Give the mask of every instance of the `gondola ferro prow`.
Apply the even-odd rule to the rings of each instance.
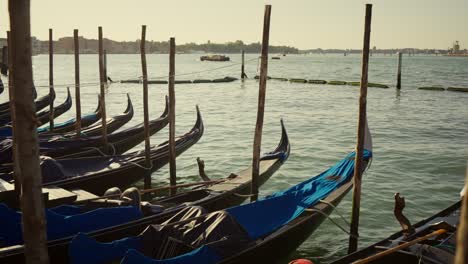
[[[405,199],[404,197],[400,197],[400,193],[396,193],[394,197],[395,198],[394,213],[395,217],[401,225],[403,234],[407,237],[415,233],[415,230],[408,219],[404,214],[403,216],[403,210],[405,207]]]

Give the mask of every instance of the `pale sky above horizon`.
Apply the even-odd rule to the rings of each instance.
[[[367,0],[276,0],[264,1],[242,0],[163,0],[31,0],[32,34],[42,40],[48,40],[48,28],[54,28],[54,39],[73,35],[73,29],[78,28],[81,35],[87,38],[97,38],[97,27],[102,25],[105,38],[121,41],[139,39],[141,35],[141,24],[147,24],[147,40],[163,41],[175,36],[177,44],[190,42],[203,43],[208,41],[220,43],[229,41],[242,40],[247,43],[261,41],[264,5],[272,4],[270,40],[271,45],[290,45],[301,49],[324,48],[358,49],[362,47],[364,16],[366,3],[373,3],[371,45],[380,48],[435,48],[446,49],[456,40],[460,41],[462,48],[468,48],[468,33],[466,29],[468,22],[468,0]],[[8,0],[0,0],[0,37],[4,37],[9,27]]]

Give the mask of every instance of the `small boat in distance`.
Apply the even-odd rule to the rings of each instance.
[[[275,60],[279,60],[282,59],[278,56],[274,56],[270,59]]]
[[[230,58],[228,56],[222,55],[209,55],[205,56],[201,56],[200,59],[202,61],[230,61]]]

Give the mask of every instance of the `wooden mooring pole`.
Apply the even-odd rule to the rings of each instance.
[[[108,81],[107,68],[107,53],[106,49],[103,50],[104,62],[104,78],[106,85]]]
[[[81,132],[81,109],[80,88],[80,73],[79,52],[79,42],[78,29],[74,29],[74,49],[75,71],[75,86],[76,108],[76,136],[80,138]]]
[[[245,71],[245,53],[243,49],[241,53],[242,53],[241,59],[242,61],[241,68],[241,79],[244,80],[246,76]]]
[[[372,9],[372,4],[366,4],[365,26],[364,33],[364,39],[362,59],[362,67],[360,87],[359,109],[358,130],[356,150],[355,159],[353,192],[352,207],[352,215],[350,232],[348,253],[356,252],[358,245],[358,234],[360,210],[361,188],[361,183],[363,168],[363,158],[365,134],[367,97],[368,73],[369,52],[371,27]]]
[[[10,111],[12,128],[13,152],[13,161],[18,160],[17,142],[17,137],[15,133],[16,127],[16,120],[14,108],[15,108],[14,99],[14,94],[13,75],[14,73],[12,64],[12,60],[9,60],[8,63],[9,73],[8,77],[9,81],[9,85],[8,90],[9,88]],[[21,188],[21,181],[18,177],[19,173],[18,163],[14,161],[14,169],[13,173],[15,193],[15,197],[18,204],[20,200]],[[7,31],[8,54],[13,54],[13,48],[10,31]]]
[[[30,0],[9,0],[9,6],[11,35],[11,41],[13,48],[9,58],[12,62],[13,79],[15,94],[20,95],[14,98],[14,115],[16,126],[16,130],[18,158],[14,162],[18,164],[18,172],[22,188],[21,199],[23,236],[25,251],[26,263],[31,264],[44,264],[49,262],[47,248],[46,225],[44,205],[43,201],[41,171],[39,163],[39,150],[37,130],[37,126],[34,121],[36,111],[34,101],[31,42],[30,19]]]
[[[147,68],[145,48],[146,38],[146,25],[142,25],[142,32],[140,46],[141,59],[143,83],[143,94],[144,116],[144,123],[145,145],[145,167],[147,170],[145,174],[144,183],[144,189],[151,189],[151,171],[148,169],[152,166],[151,162],[150,151],[150,140],[149,121],[149,117],[148,94],[148,85]]]
[[[264,117],[264,109],[266,93],[266,88],[268,65],[268,59],[269,37],[270,27],[271,5],[266,5],[265,8],[263,29],[263,33],[261,55],[260,77],[259,86],[259,92],[258,103],[257,116],[254,139],[253,148],[252,172],[251,191],[251,202],[256,201],[258,197],[258,185],[259,169],[262,133]]]
[[[54,128],[54,104],[55,94],[54,89],[53,62],[53,31],[50,27],[49,32],[49,92],[50,96],[49,115],[49,131],[52,132]]]
[[[397,80],[396,88],[399,89],[401,89],[401,76],[402,60],[402,52],[398,52],[398,57]]]
[[[173,186],[177,185],[176,174],[176,161],[175,138],[175,77],[175,38],[170,38],[169,66],[169,80],[168,84],[169,100],[169,142],[170,176],[170,185]],[[170,191],[170,195],[175,195],[177,191],[175,188]]]
[[[468,163],[467,168],[465,180],[465,184],[464,188],[465,192],[462,198],[462,206],[460,216],[460,220],[457,232],[457,238],[455,264],[464,264],[468,263]]]
[[[3,46],[2,49],[2,62],[5,66],[9,65],[8,58],[8,46]],[[7,45],[9,45],[8,43]]]
[[[100,86],[100,93],[101,107],[102,131],[102,142],[106,153],[108,152],[107,127],[106,113],[105,96],[105,86],[106,84],[104,80],[104,70],[103,47],[103,35],[102,28],[100,25],[98,28],[99,56],[99,64]]]

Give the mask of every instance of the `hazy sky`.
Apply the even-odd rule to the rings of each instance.
[[[373,3],[373,13],[371,45],[380,48],[402,48],[406,47],[429,48],[448,48],[454,40],[459,40],[463,48],[468,47],[468,0],[376,0],[372,1],[352,0],[278,0],[265,1],[245,0],[81,0],[32,0],[32,34],[43,40],[48,39],[48,27],[54,28],[54,39],[72,35],[74,28],[78,28],[81,35],[90,38],[97,38],[97,26],[103,26],[104,37],[116,40],[135,40],[141,37],[141,24],[147,24],[147,40],[166,40],[174,35],[176,43],[197,42],[225,42],[239,39],[249,43],[261,40],[264,4],[272,4],[270,43],[276,45],[291,45],[302,49],[313,48],[362,48],[365,3]],[[4,37],[9,24],[7,0],[0,0],[0,36]]]

